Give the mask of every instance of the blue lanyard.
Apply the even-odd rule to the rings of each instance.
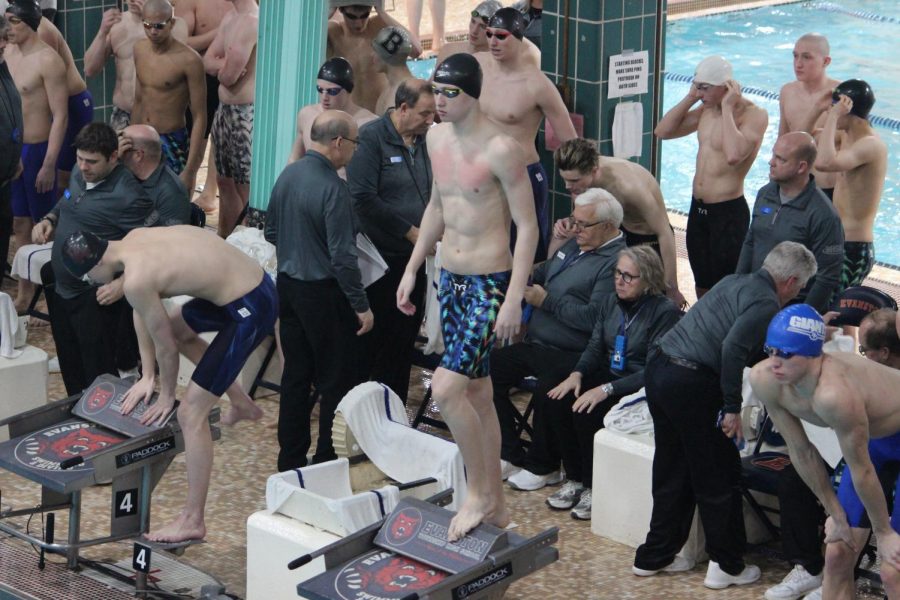
[[[547,287],[553,279],[569,267],[573,265],[583,257],[591,253],[590,251],[579,252],[577,255],[575,251],[573,251],[564,258],[559,270],[548,276],[544,283],[544,287]]]

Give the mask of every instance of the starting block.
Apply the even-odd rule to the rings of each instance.
[[[151,493],[176,455],[184,450],[184,438],[176,420],[157,426],[143,426],[131,415],[122,415],[119,409],[131,384],[110,375],[100,375],[83,394],[69,397],[0,421],[0,426],[8,426],[11,439],[0,444],[0,467],[41,485],[41,503],[37,506],[0,512],[0,531],[39,547],[44,551],[66,555],[69,569],[77,569],[79,548],[140,536],[149,524]],[[81,495],[84,488],[111,481],[110,535],[82,541],[80,534]],[[49,512],[46,534],[42,540],[7,522],[8,518],[34,515]],[[65,542],[56,542],[50,520],[56,510],[68,510],[68,534]],[[214,408],[209,417],[211,425],[218,420],[219,410]],[[213,440],[220,439],[219,428],[210,426]],[[147,407],[139,405],[134,411],[140,415]]]
[[[385,519],[315,552],[301,556],[288,565],[288,569],[296,569],[321,556],[325,563],[325,572],[297,585],[298,596],[311,600],[413,599],[426,597],[434,600],[500,598],[511,583],[558,560],[558,551],[553,545],[558,539],[558,528],[551,528],[530,539],[486,524],[480,525],[456,543],[447,540],[449,525],[454,513],[428,502],[413,498],[404,498]]]

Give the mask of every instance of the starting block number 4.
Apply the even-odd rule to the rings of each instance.
[[[135,570],[144,573],[149,573],[150,569],[152,550],[149,546],[136,542],[134,544],[132,565]]]
[[[136,514],[138,509],[137,494],[138,488],[122,490],[116,492],[114,500],[114,514],[116,518],[126,517]]]

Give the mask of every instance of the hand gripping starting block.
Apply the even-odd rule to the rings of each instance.
[[[130,415],[122,415],[119,410],[130,383],[109,375],[100,375],[83,394],[69,397],[0,421],[0,426],[7,425],[11,439],[0,444],[0,467],[42,485],[41,504],[35,507],[0,512],[0,531],[39,546],[42,550],[66,555],[68,568],[75,569],[78,565],[79,548],[140,536],[149,526],[151,493],[176,455],[185,449],[181,430],[174,418],[161,426],[142,426],[137,420],[147,407],[142,401]],[[110,535],[87,540],[80,539],[81,490],[109,480],[111,498]],[[6,522],[7,518],[25,516],[65,509],[69,512],[67,541],[63,543],[54,542],[52,528],[48,525],[46,539],[39,539]],[[219,410],[214,408],[209,417],[211,425],[219,420]],[[220,439],[220,430],[211,426],[213,440]]]
[[[511,583],[558,560],[558,551],[553,545],[558,539],[558,528],[551,528],[530,539],[486,524],[478,526],[458,542],[447,542],[447,532],[453,513],[434,504],[413,498],[405,498],[385,519],[315,552],[299,557],[287,566],[294,570],[320,556],[324,557],[326,571],[297,585],[298,596],[311,600],[414,600],[418,599],[443,600],[500,598]]]

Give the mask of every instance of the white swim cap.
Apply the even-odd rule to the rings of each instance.
[[[700,62],[696,68],[693,81],[696,83],[704,83],[712,85],[722,85],[727,81],[732,79],[732,66],[727,60],[720,56],[715,55],[706,58]]]

